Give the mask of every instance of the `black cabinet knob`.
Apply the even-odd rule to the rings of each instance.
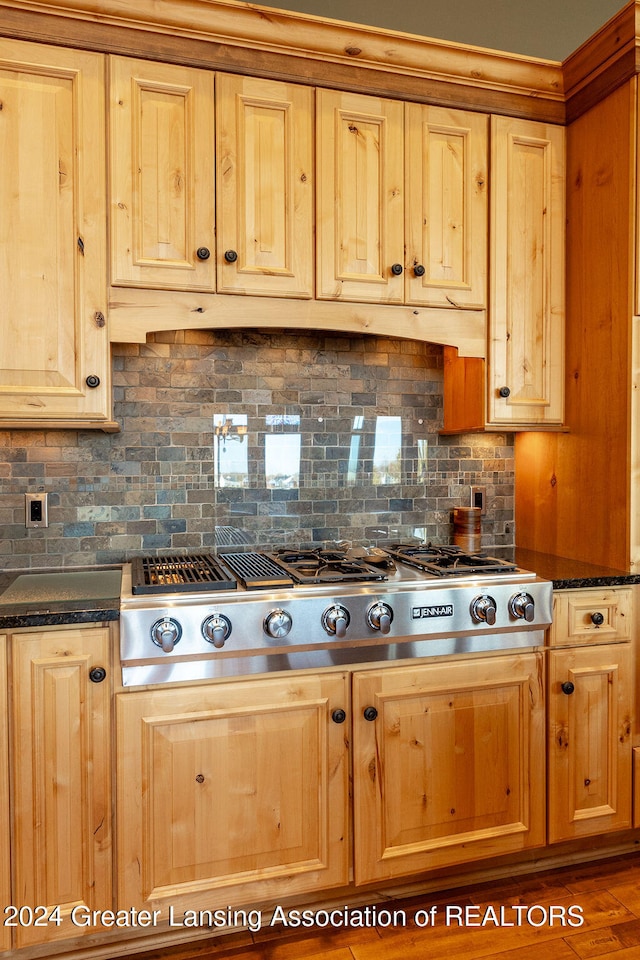
[[[238,258],[238,253],[234,250],[227,250],[224,254],[224,258],[227,263],[232,263],[236,262]]]
[[[202,261],[207,261],[210,257],[210,251],[208,247],[202,246],[197,249],[196,254],[197,258]]]
[[[332,719],[335,723],[340,724],[344,723],[346,719],[346,712],[342,709],[335,709],[332,714]]]
[[[567,695],[573,694],[575,687],[574,683],[570,681],[565,681],[561,686],[562,692]]]
[[[426,271],[425,268],[422,264],[416,264],[413,269],[414,275],[417,277],[423,277]]]
[[[96,375],[87,375],[85,382],[88,387],[92,389],[97,388],[100,384],[100,378]]]
[[[101,683],[105,679],[107,674],[105,668],[101,666],[96,666],[91,668],[89,672],[89,679],[94,683]]]
[[[399,263],[394,263],[391,267],[391,273],[396,276],[402,275],[403,270],[403,266]]]
[[[506,386],[504,386],[499,388],[499,396],[502,398],[508,398],[510,395],[510,388]]]
[[[592,623],[596,626],[601,626],[604,622],[604,616],[601,612],[597,611],[591,615],[591,619]]]
[[[378,716],[378,712],[376,708],[372,706],[364,708],[363,713],[364,719],[371,722],[375,720]]]

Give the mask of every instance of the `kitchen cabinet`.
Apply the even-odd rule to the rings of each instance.
[[[433,307],[484,309],[487,305],[488,201],[488,117],[483,114],[432,106],[406,103],[405,107],[406,183],[406,213],[405,302]]]
[[[355,878],[357,883],[386,879],[539,846],[545,843],[544,713],[543,656],[540,652],[360,671],[353,677]]]
[[[444,308],[462,307],[484,309],[486,302],[488,117],[479,114],[324,90],[317,90],[318,201],[317,206],[317,295],[321,298],[416,304]]]
[[[395,303],[402,303],[404,298],[404,108],[401,102],[343,92],[319,89],[317,95],[317,297],[322,298]]]
[[[485,429],[561,428],[564,417],[564,335],[565,134],[562,127],[519,119],[493,116],[491,122],[490,309],[486,365],[482,360],[459,358],[454,348],[445,348],[445,432]]]
[[[180,689],[127,692],[117,696],[118,905],[122,908],[172,905],[176,916],[186,909],[210,908],[212,894],[234,904],[284,897],[348,883],[348,774],[346,718],[349,704],[347,677],[341,673],[219,683]]]
[[[113,56],[109,58],[110,72],[109,107],[110,137],[111,284],[171,289],[215,291],[214,104],[214,79],[211,71]]]
[[[314,90],[305,86],[221,73],[216,75],[218,292],[308,298],[314,293],[314,141],[313,137]]]
[[[111,429],[109,336],[107,331],[104,59],[102,55],[1,38],[0,43],[0,153],[3,162],[0,177],[0,249],[0,282],[3,292],[0,314],[0,422],[5,426],[84,426]]]
[[[597,102],[567,127],[567,253],[566,434],[518,436],[516,443],[516,521],[519,545],[525,548],[636,572],[640,569],[639,443],[640,403],[638,387],[640,320],[634,316],[634,253],[636,242],[637,91],[635,78]]]
[[[610,590],[585,589],[559,592],[554,599],[554,622],[550,635],[548,744],[549,818],[548,834],[550,843],[622,830],[631,826],[632,725],[633,721],[633,669],[630,636],[630,589]]]
[[[8,745],[8,735],[9,725],[7,697],[7,662],[6,651],[7,639],[5,635],[0,635],[0,809],[5,811],[4,819],[5,825],[8,819],[9,803]],[[6,922],[5,906],[11,904],[10,849],[10,832],[5,828],[0,835],[0,903],[2,907],[2,919]],[[3,922],[0,928],[0,951],[10,950],[11,945],[11,929]]]
[[[44,907],[60,920],[41,925],[21,923],[15,929],[15,947],[21,947],[90,932],[93,928],[72,926],[69,914],[78,905],[100,910],[112,908],[110,681],[103,673],[108,669],[110,648],[108,627],[92,626],[22,631],[11,634],[11,741],[13,897],[3,902],[34,908]]]

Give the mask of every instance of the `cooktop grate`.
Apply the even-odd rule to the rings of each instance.
[[[283,568],[266,555],[252,552],[241,552],[237,553],[221,553],[220,557],[242,584],[248,589],[258,589],[287,586],[291,586],[293,581]]]
[[[175,555],[162,555],[155,557],[135,557],[132,561],[132,594],[156,594],[175,591],[180,592],[233,589],[237,588],[237,582],[223,566],[219,564],[214,556],[209,554],[179,556]]]
[[[517,571],[517,565],[509,561],[482,554],[466,554],[459,546],[422,544],[417,545],[398,543],[384,544],[384,548],[391,556],[408,565],[440,577],[469,575],[474,574],[496,574]]]

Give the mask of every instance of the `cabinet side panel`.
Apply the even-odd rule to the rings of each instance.
[[[635,139],[635,82],[625,85],[569,126],[567,133],[567,238],[568,278],[567,295],[566,434],[548,438],[540,434],[520,434],[516,440],[516,523],[519,546],[625,570],[630,564],[629,548],[631,352],[633,202],[632,162]]]

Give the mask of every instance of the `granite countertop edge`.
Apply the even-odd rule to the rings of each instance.
[[[593,587],[610,588],[616,586],[640,584],[640,573],[614,569],[573,559],[535,552],[516,547],[512,555],[519,567],[535,572],[540,578],[551,580],[554,590],[576,589]]]

